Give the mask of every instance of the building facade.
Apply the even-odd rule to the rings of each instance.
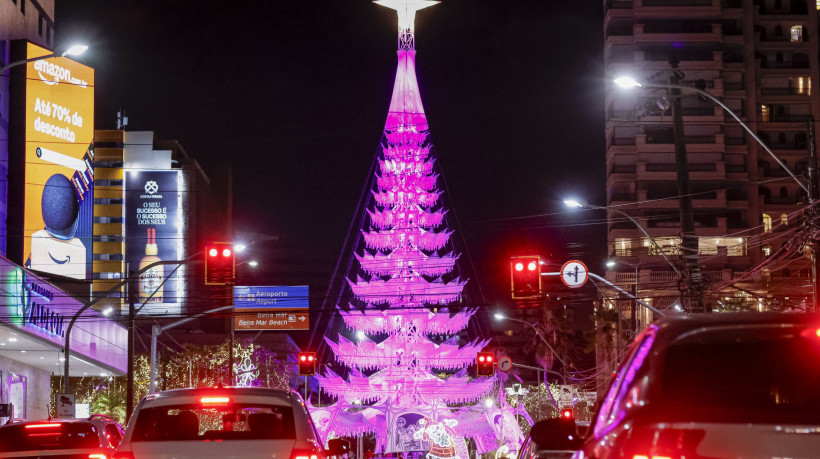
[[[53,50],[54,41],[54,0],[0,0],[0,67],[5,67],[11,63],[11,41],[23,39]],[[8,203],[8,174],[9,154],[7,141],[1,141],[0,146],[0,235],[0,255],[6,256],[6,222]],[[0,73],[0,139],[9,139],[9,132],[10,108],[9,104],[10,96],[10,70]]]
[[[99,299],[100,309],[127,310],[126,287],[118,286],[130,273],[135,274],[149,264],[158,261],[186,260],[195,255],[212,235],[221,235],[218,215],[220,206],[215,205],[209,180],[196,160],[190,158],[178,142],[155,139],[153,131],[98,130],[95,134],[95,171],[93,267],[92,296]],[[140,275],[134,300],[141,313],[161,316],[178,315],[185,309],[189,311],[209,306],[197,302],[197,291],[201,289],[203,274],[201,268],[190,264],[171,264],[148,269]]]
[[[607,229],[610,255],[615,263],[606,278],[637,294],[658,309],[686,309],[689,305],[680,278],[660,252],[683,273],[681,217],[672,111],[673,97],[666,88],[621,88],[612,81],[627,74],[641,82],[660,85],[673,83],[700,88],[724,103],[747,124],[798,179],[805,181],[810,145],[809,121],[820,119],[820,97],[817,90],[818,72],[817,8],[814,2],[799,0],[612,0],[604,2],[606,113],[607,206],[627,213],[645,228],[654,243],[628,219],[610,210]],[[695,233],[704,297],[703,310],[806,308],[811,301],[811,266],[805,250],[804,212],[809,201],[805,192],[734,118],[709,99],[685,90],[680,102],[688,164]],[[632,302],[612,296],[609,303],[631,318]],[[645,308],[636,308],[637,328],[643,328],[653,318]]]

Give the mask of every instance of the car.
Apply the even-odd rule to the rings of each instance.
[[[635,339],[612,381],[581,447],[573,455],[574,459],[595,458],[599,459],[618,458],[638,459],[820,457],[820,316],[816,314],[794,313],[727,313],[723,314],[698,314],[663,320],[651,325]]]
[[[27,421],[8,423],[0,427],[0,458],[46,457],[97,459],[110,459],[123,436],[124,430],[122,426],[109,416],[101,415],[93,415],[89,418],[77,419],[51,419],[36,421]]]
[[[218,387],[214,388],[179,389],[150,394],[141,400],[128,423],[124,437],[114,457],[120,459],[165,458],[244,458],[321,459],[333,455],[340,456],[348,451],[346,442],[330,440],[328,450],[324,449],[312,420],[301,397],[296,392],[262,388],[236,387]]]
[[[565,419],[564,417],[547,419],[534,423],[519,450],[517,459],[569,459],[575,450],[580,446],[582,439],[576,432],[576,424],[574,418]]]
[[[581,447],[573,455],[574,459],[597,458],[651,459],[656,458],[727,458],[820,457],[820,315],[801,313],[751,313],[697,314],[663,319],[651,325],[635,339],[611,383]]]

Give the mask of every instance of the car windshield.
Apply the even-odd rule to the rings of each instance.
[[[136,422],[132,442],[207,440],[249,440],[296,439],[292,407],[254,404],[231,403],[226,405],[210,406],[188,404],[184,405],[172,405],[140,409]]]
[[[73,422],[69,423],[53,422],[45,422],[34,424],[12,424],[0,428],[0,451],[5,452],[69,449],[99,448],[100,444],[99,436],[94,426],[89,423]]]
[[[662,413],[663,420],[726,423],[820,424],[820,337],[816,328],[801,330],[755,328],[751,329],[702,332],[670,346],[663,359],[661,378],[655,397],[658,397],[654,412]]]

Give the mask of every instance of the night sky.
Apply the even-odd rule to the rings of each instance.
[[[153,130],[159,139],[178,139],[189,155],[200,162],[206,173],[218,180],[230,164],[235,176],[235,228],[237,232],[279,236],[283,246],[310,247],[336,260],[380,139],[395,76],[397,20],[395,12],[363,0],[227,1],[135,0],[56,0],[56,47],[81,40],[91,47],[79,60],[96,69],[96,129],[114,129],[117,109],[124,109],[129,119],[128,130]],[[417,14],[416,22],[417,71],[422,98],[450,199],[486,292],[501,291],[509,255],[540,253],[559,265],[569,257],[582,258],[598,273],[605,253],[605,229],[603,213],[566,213],[560,199],[571,194],[604,206],[605,174],[602,2],[589,0],[446,0]]]

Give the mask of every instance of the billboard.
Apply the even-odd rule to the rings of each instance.
[[[125,175],[125,195],[126,261],[130,271],[134,273],[142,270],[154,263],[161,261],[181,260],[183,256],[182,197],[181,190],[182,172],[178,170],[128,170]],[[173,264],[151,266],[139,276],[137,291],[137,307],[146,304],[139,313],[152,315],[163,314],[180,314],[180,300],[183,295],[184,284],[182,280],[185,267]]]
[[[27,63],[25,72],[24,131],[24,194],[22,223],[24,264],[31,269],[84,280],[90,277],[92,254],[93,197],[94,70],[65,57],[55,57]],[[49,50],[26,42],[26,59],[53,54]]]
[[[234,330],[309,330],[309,317],[308,313],[309,301],[309,286],[235,286],[233,294],[234,300]]]

